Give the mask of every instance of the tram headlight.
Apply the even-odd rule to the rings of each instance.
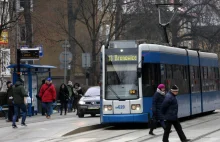
[[[132,104],[131,107],[132,110],[140,110],[141,109],[141,105],[139,104]]]
[[[104,111],[111,111],[112,109],[112,105],[104,105]]]

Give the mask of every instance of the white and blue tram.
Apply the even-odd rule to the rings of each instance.
[[[175,83],[180,89],[179,95],[177,97],[179,105],[178,117],[185,117],[206,112],[213,111],[220,108],[219,74],[218,63],[218,58],[217,54],[177,48],[154,44],[138,44],[134,41],[112,41],[108,47],[102,47],[102,76],[101,99],[101,123],[139,123],[148,122],[151,113],[152,101],[152,97],[159,83],[165,83],[167,91]]]

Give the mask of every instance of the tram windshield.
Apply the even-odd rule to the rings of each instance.
[[[113,61],[115,60],[110,58],[107,62],[106,67],[106,87],[105,94],[106,94],[105,98],[111,100],[125,100],[136,99],[139,97],[138,94],[138,87],[137,68],[137,61],[128,61],[118,62],[120,61],[115,62]],[[137,60],[135,54],[133,57],[128,55],[127,57],[131,59],[132,60]]]

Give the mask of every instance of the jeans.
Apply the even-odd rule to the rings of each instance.
[[[13,125],[17,125],[15,123],[19,114],[20,111],[19,110],[21,109],[23,114],[22,115],[22,119],[21,123],[25,123],[27,111],[26,105],[24,104],[14,104],[14,110],[13,121]]]
[[[50,116],[52,113],[52,109],[53,111],[52,106],[53,102],[42,102],[42,106],[45,110],[47,115]]]
[[[70,100],[68,100],[68,110],[69,112],[72,111],[73,107],[73,99],[72,96]]]

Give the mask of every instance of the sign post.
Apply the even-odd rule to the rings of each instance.
[[[68,54],[69,59],[68,60],[69,62],[68,63],[70,63],[72,61],[72,54],[69,52],[67,52],[67,48],[70,48],[70,45],[68,41],[66,39],[65,41],[62,45],[62,46],[64,49],[64,54],[63,51],[60,55],[60,61],[61,63],[64,62],[64,78],[64,83],[66,83],[67,69],[68,65],[67,67],[67,54]],[[64,57],[64,61],[63,60],[63,55]],[[70,58],[71,58],[71,60],[69,60]]]
[[[86,83],[87,87],[88,85],[89,73],[90,75],[88,68],[92,67],[91,66],[91,54],[89,53],[82,53],[82,67],[85,68],[86,72]]]

